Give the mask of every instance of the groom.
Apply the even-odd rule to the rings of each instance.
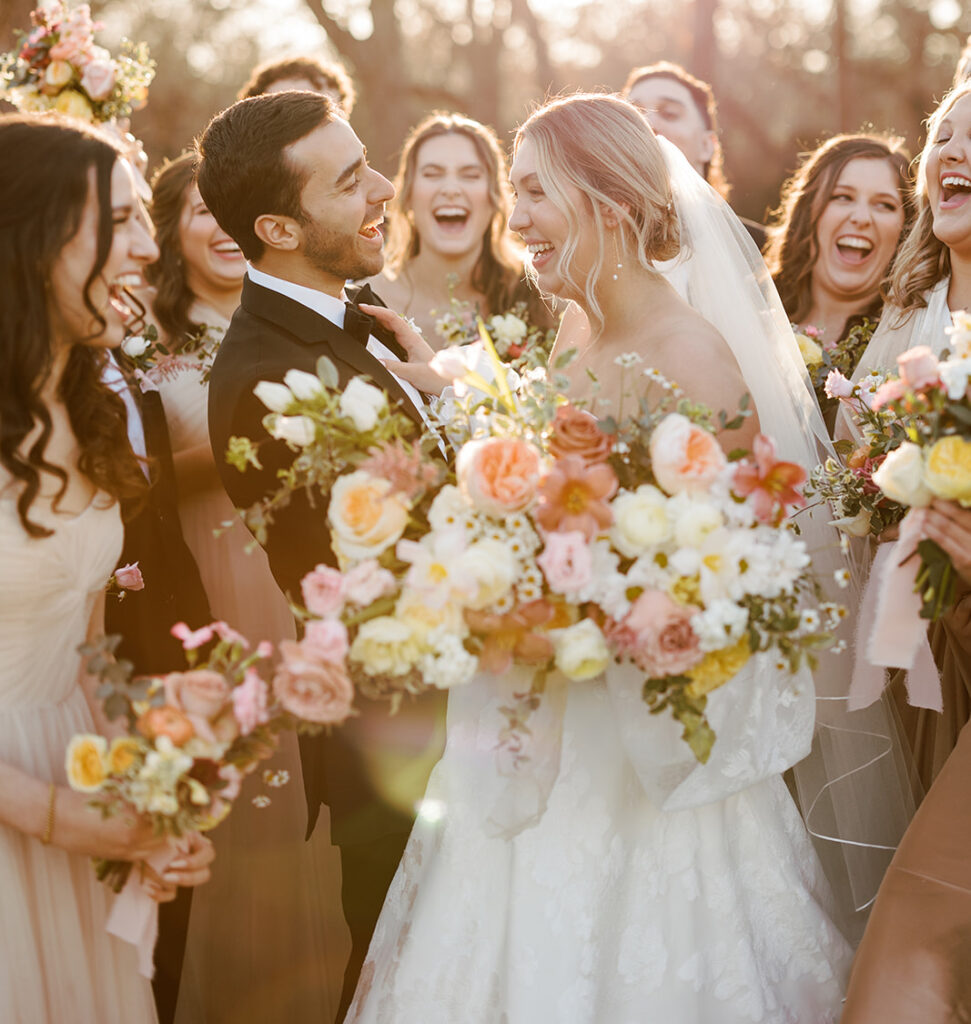
[[[214,118],[199,144],[198,190],[218,223],[239,245],[249,264],[240,303],[212,367],[209,394],[209,435],[224,486],[236,507],[247,507],[277,488],[277,470],[291,463],[294,454],[280,441],[271,441],[260,423],[267,411],[252,392],[260,380],[280,381],[291,367],[314,373],[318,358],[325,355],[336,365],[342,384],[364,373],[420,426],[423,400],[413,387],[394,378],[374,354],[392,359],[403,355],[393,337],[345,299],[345,281],[373,276],[383,267],[383,240],[378,227],[394,186],[367,164],[364,147],[330,99],[310,92],[282,92],[242,100]],[[328,736],[300,741],[311,834],[322,802],[330,807],[333,841],[341,847],[344,913],[352,936],[352,951],[345,975],[339,1020],[349,1005],[377,918],[412,824],[413,808],[423,793],[429,769],[440,752],[444,700],[431,693],[403,718],[389,718],[387,704],[357,701],[361,714]],[[265,546],[274,575],[283,592],[300,601],[300,579],[319,562],[335,564],[324,509],[296,494],[288,507],[277,514]],[[239,473],[222,458],[232,434],[259,440],[262,469]],[[369,292],[360,300],[379,304]]]

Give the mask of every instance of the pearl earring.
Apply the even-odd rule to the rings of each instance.
[[[615,271],[612,276],[613,281],[617,281],[619,278],[619,272],[624,268],[620,258],[619,249],[616,235],[614,236],[615,250],[615,255],[617,262]]]

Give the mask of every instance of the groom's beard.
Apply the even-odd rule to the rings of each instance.
[[[384,264],[383,251],[363,253],[357,251],[358,240],[362,237],[357,233],[339,232],[327,229],[308,219],[302,225],[304,232],[304,256],[313,267],[331,276],[351,280],[358,280],[372,276],[380,272]]]

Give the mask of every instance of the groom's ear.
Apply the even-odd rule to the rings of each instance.
[[[256,218],[254,225],[254,233],[268,248],[280,251],[295,251],[301,243],[302,235],[298,222],[293,217],[271,214],[263,214]]]

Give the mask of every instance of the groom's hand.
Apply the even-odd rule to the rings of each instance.
[[[435,352],[422,336],[405,318],[388,308],[363,303],[358,308],[375,318],[382,326],[391,331],[408,356],[407,362],[391,359],[380,360],[392,374],[410,383],[426,394],[440,395],[447,382],[428,365]]]

